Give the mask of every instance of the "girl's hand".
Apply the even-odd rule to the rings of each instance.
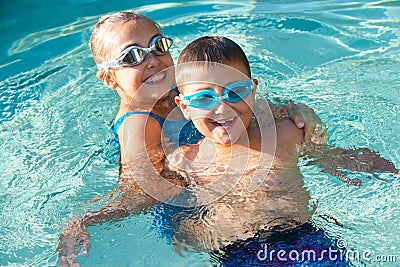
[[[85,225],[81,220],[74,220],[69,223],[66,228],[62,231],[59,244],[56,250],[58,253],[58,262],[61,266],[76,267],[80,266],[76,259],[80,253],[86,254],[87,255],[90,247],[89,243],[90,237]]]
[[[311,142],[315,144],[326,144],[327,142],[326,131],[326,127],[322,123],[319,117],[315,113],[313,109],[303,104],[294,104],[291,100],[288,107],[288,115],[290,119],[294,122],[299,129],[302,128],[304,129],[304,142],[307,143]]]

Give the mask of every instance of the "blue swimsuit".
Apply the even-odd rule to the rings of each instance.
[[[111,128],[111,130],[114,135],[113,143],[119,146],[118,135],[118,131],[121,125],[126,118],[132,115],[137,114],[145,114],[151,116],[157,120],[162,128],[165,135],[169,140],[177,146],[188,144],[195,144],[204,137],[195,127],[192,121],[183,120],[179,121],[171,121],[151,112],[145,111],[131,111],[133,112],[128,112],[119,118]],[[170,90],[179,93],[178,87],[174,87]],[[178,131],[180,133],[177,135]]]
[[[151,116],[157,120],[168,138],[174,143],[179,146],[186,144],[193,144],[197,143],[200,139],[204,138],[202,134],[196,129],[191,121],[184,120],[176,121],[171,121],[151,112],[143,111],[134,111],[126,113],[122,116],[118,118],[114,125],[112,125],[111,130],[114,135],[114,138],[111,142],[115,144],[119,144],[118,137],[118,131],[121,125],[126,118],[132,115],[139,114],[143,114]],[[179,132],[179,134],[176,133]]]
[[[131,111],[133,112],[128,112],[126,113],[122,116],[118,118],[116,122],[112,125],[111,130],[114,135],[115,139],[118,140],[118,131],[121,125],[126,118],[132,115],[137,114],[142,114],[149,115],[155,118],[159,123],[161,127],[162,127],[165,121],[165,119],[161,117],[156,114],[150,112],[142,111]]]

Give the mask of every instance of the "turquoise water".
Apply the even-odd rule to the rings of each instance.
[[[400,98],[400,3],[396,1],[356,2],[338,1],[204,1],[161,3],[153,1],[77,1],[43,1],[6,1],[1,8],[0,28],[2,33],[0,68],[0,144],[1,148],[0,205],[0,266],[56,266],[55,250],[60,231],[71,219],[81,216],[87,209],[97,207],[90,200],[104,195],[117,185],[118,167],[109,160],[115,151],[107,145],[111,135],[109,129],[118,105],[118,100],[114,92],[103,87],[95,78],[96,69],[87,46],[92,27],[100,15],[133,7],[161,23],[166,34],[174,39],[172,54],[174,59],[188,42],[203,35],[217,34],[227,36],[240,44],[249,57],[253,73],[260,81],[260,89],[271,96],[305,103],[314,109],[327,125],[331,143],[343,147],[367,147],[378,152],[400,168],[399,108]],[[361,173],[351,174],[364,182],[360,188],[344,184],[334,177],[319,172],[319,168],[302,166],[302,172],[313,199],[318,200],[317,209],[312,221],[333,236],[343,238],[348,249],[364,252],[369,251],[374,255],[397,255],[397,263],[366,262],[354,261],[354,266],[397,266],[400,259],[400,211],[400,180],[385,174],[378,174],[387,181],[378,180]],[[89,257],[79,257],[83,266],[209,266],[209,255],[201,253],[177,254],[167,240],[152,229],[152,218],[149,213],[89,228],[92,247]]]

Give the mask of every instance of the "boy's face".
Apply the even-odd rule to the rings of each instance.
[[[257,84],[257,80],[251,81],[247,76],[243,74],[246,71],[244,67],[237,64],[230,66],[218,64],[222,66],[216,70],[210,71],[193,71],[193,75],[190,75],[190,81],[187,80],[182,86],[178,85],[181,95],[176,97],[176,102],[187,119],[191,119],[198,130],[205,136],[220,144],[231,144],[236,143],[245,133],[252,119],[255,94]],[[191,97],[197,96],[201,97],[208,89],[216,93],[213,96],[218,97],[225,95],[228,99],[214,101],[215,105],[211,107],[210,106],[205,109],[196,107],[184,100]],[[232,94],[236,88],[241,91],[243,89],[236,86],[242,84],[248,84],[249,91],[243,95],[243,99],[241,99],[231,102],[228,93]],[[232,89],[231,93],[228,89]]]
[[[127,66],[116,68],[114,71],[113,79],[117,86],[121,88],[126,93],[129,98],[133,98],[144,102],[156,100],[166,95],[169,90],[174,84],[173,60],[169,52],[164,55],[158,56],[152,52],[147,54],[141,63],[135,66]],[[110,45],[108,48],[111,59],[116,59],[124,49],[133,45],[147,48],[154,37],[161,35],[154,23],[145,19],[139,19],[121,24],[113,28],[109,36],[108,35]],[[162,70],[168,69],[167,72]],[[144,83],[144,88],[141,88]]]

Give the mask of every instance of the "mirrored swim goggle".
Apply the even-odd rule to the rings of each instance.
[[[128,66],[136,66],[140,64],[144,59],[148,53],[153,52],[158,56],[165,55],[169,50],[173,43],[172,39],[162,36],[156,36],[150,41],[150,45],[147,49],[139,46],[131,46],[123,50],[119,56],[114,60],[105,63],[97,64],[98,69],[102,69],[113,68]]]
[[[223,92],[223,96],[218,96],[216,92],[212,89],[208,89],[202,90],[190,95],[184,96],[180,95],[184,104],[191,107],[196,108],[207,110],[214,108],[219,101],[225,100],[232,103],[237,103],[245,99],[250,93],[254,89],[254,84],[253,80],[245,80],[231,83],[226,86]]]

